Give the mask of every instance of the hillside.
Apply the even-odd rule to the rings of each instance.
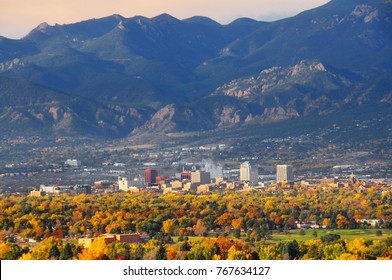
[[[0,95],[7,101],[1,101],[1,122],[17,134],[36,133],[49,133],[71,135],[88,134],[103,138],[187,131],[210,131],[234,125],[261,124],[311,116],[324,116],[345,111],[350,105],[375,108],[391,104],[392,48],[392,6],[389,0],[334,0],[322,6],[282,20],[267,23],[245,18],[238,19],[227,25],[222,25],[208,18],[199,16],[181,20],[165,14],[150,18],[140,16],[129,18],[117,15],[65,25],[50,25],[42,23],[19,41],[0,37]],[[52,102],[56,104],[62,118],[53,118]]]

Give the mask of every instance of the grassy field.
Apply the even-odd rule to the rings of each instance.
[[[284,242],[296,240],[299,241],[305,241],[313,239],[320,239],[320,237],[330,233],[336,234],[340,235],[342,240],[350,241],[356,238],[363,238],[366,240],[374,240],[392,238],[392,229],[382,229],[382,235],[378,235],[375,233],[379,230],[373,229],[341,229],[343,230],[320,229],[314,230],[310,229],[305,231],[304,229],[305,235],[301,234],[301,230],[290,230],[289,233],[278,232],[276,231],[272,232],[271,238],[265,242],[268,244],[273,244],[279,242]],[[188,238],[190,241],[199,240],[204,237],[196,236],[189,236]],[[174,242],[178,242],[178,236],[172,237]],[[312,235],[316,231],[317,236]],[[209,238],[215,238],[215,236],[209,236]],[[241,237],[245,239],[245,236]]]
[[[349,229],[339,230],[321,229],[316,230],[304,230],[305,234],[306,235],[302,235],[300,230],[291,230],[288,234],[282,233],[272,232],[271,239],[266,242],[272,244],[281,241],[290,241],[294,240],[301,241],[306,241],[312,239],[318,239],[322,236],[331,233],[340,235],[342,240],[350,241],[356,238],[363,238],[366,240],[370,240],[385,239],[392,236],[392,230],[390,229],[381,230],[383,235],[378,235],[375,233],[379,230],[373,229]],[[317,236],[313,236],[313,232],[317,232]]]

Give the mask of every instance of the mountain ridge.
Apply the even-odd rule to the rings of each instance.
[[[1,109],[4,127],[10,127],[11,115],[4,111],[23,116],[46,132],[72,134],[88,133],[101,137],[123,137],[129,135],[213,130],[228,126],[282,121],[314,115],[321,116],[344,110],[350,104],[365,105],[389,104],[391,99],[392,53],[392,1],[370,0],[353,1],[334,0],[320,7],[306,11],[292,17],[272,22],[264,22],[241,18],[224,25],[201,15],[182,20],[167,14],[162,14],[152,18],[137,16],[129,18],[117,15],[62,25],[41,24],[20,40],[12,40],[0,36],[0,76],[9,89],[0,91],[5,96],[13,93],[19,101],[14,106],[4,105]],[[42,91],[46,97],[51,95],[74,117],[59,130],[47,105],[35,110],[47,118],[41,121],[32,114],[41,97],[37,94],[37,102],[26,102],[16,83],[24,83],[25,93]],[[82,115],[80,107],[59,97],[61,94],[82,100],[87,113]],[[18,132],[17,118],[13,118],[12,128]]]

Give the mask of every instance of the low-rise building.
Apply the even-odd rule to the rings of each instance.
[[[41,190],[34,190],[30,192],[29,196],[36,197],[42,197],[46,195],[46,192],[45,192]]]
[[[107,245],[108,244],[115,242],[121,242],[131,244],[140,244],[145,243],[149,240],[149,236],[147,235],[141,235],[136,233],[133,233],[129,234],[102,234],[100,237],[104,238]],[[85,248],[91,248],[93,241],[97,238],[82,238],[78,239],[78,244],[83,246]]]
[[[80,161],[76,159],[67,159],[64,164],[67,166],[72,167],[80,167],[81,165],[81,161]]]

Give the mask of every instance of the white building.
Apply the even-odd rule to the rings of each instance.
[[[65,161],[65,165],[68,166],[73,167],[77,167],[81,166],[81,162],[79,160],[75,159],[68,159]]]
[[[56,194],[60,193],[60,188],[57,186],[53,185],[49,186],[41,185],[40,187],[40,191],[45,192],[47,194]]]
[[[128,189],[128,181],[126,177],[120,176],[118,178],[118,182],[119,190],[126,191],[124,192],[128,191],[129,187]]]
[[[277,165],[276,170],[276,180],[278,183],[283,182],[292,182],[294,179],[292,168],[292,166],[290,165]]]
[[[251,182],[249,183],[256,184],[258,181],[258,171],[257,167],[256,167],[249,162],[247,161],[245,162],[243,162],[240,166],[240,181],[247,182]]]

